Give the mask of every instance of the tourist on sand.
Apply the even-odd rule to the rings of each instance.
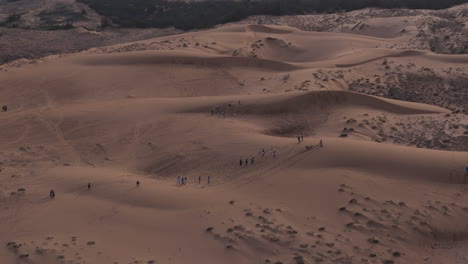
[[[55,191],[52,189],[51,189],[49,194],[50,198],[55,198]]]
[[[276,158],[276,151],[273,151],[273,158]]]
[[[254,157],[252,157],[251,160],[251,165],[254,165]]]
[[[7,110],[8,109],[6,105],[5,105],[3,106],[2,107],[3,111],[6,112]]]
[[[299,137],[301,136],[297,136],[298,143],[300,143],[301,138]]]
[[[87,186],[88,190],[91,189],[91,183],[89,182]]]
[[[181,183],[181,179],[179,175],[177,178],[177,185],[180,185]]]
[[[209,185],[211,182],[211,177],[209,175],[207,181]]]
[[[323,147],[322,140],[321,138],[320,143],[320,147],[322,148]]]
[[[184,177],[184,184],[188,183],[187,182],[187,177]]]
[[[263,157],[265,154],[265,150],[263,148],[262,151],[261,156]]]
[[[248,159],[245,160],[245,165],[248,166],[249,164],[248,163]]]
[[[304,137],[302,133],[300,137],[301,137],[301,142],[303,142],[304,138],[302,137]]]
[[[241,167],[243,164],[243,162],[241,158],[239,164]]]
[[[137,180],[136,185],[136,187],[140,187],[140,183],[139,180]]]

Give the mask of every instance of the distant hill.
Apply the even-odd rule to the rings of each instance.
[[[357,10],[369,7],[388,8],[431,9],[443,9],[468,2],[468,0],[345,0],[256,0],[229,1],[227,0],[193,1],[140,0],[77,0],[80,2],[85,3],[102,15],[111,18],[114,23],[124,27],[174,27],[184,30],[206,28],[229,22],[237,21],[253,15],[273,15],[277,16],[316,13]]]
[[[86,5],[72,0],[37,0],[33,1],[25,0],[0,0],[0,56],[0,65],[5,63],[24,58],[31,59],[36,59],[55,54],[71,53],[95,47],[152,38],[163,35],[173,34],[180,31],[169,29],[134,29],[113,27],[108,19],[104,18]]]

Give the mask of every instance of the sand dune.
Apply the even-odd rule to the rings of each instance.
[[[467,55],[436,55],[427,50],[384,47],[386,43],[402,41],[398,30],[412,24],[403,16],[368,20],[357,25],[354,33],[307,32],[284,26],[254,25],[228,25],[209,30],[105,47],[67,56],[46,58],[39,63],[15,67],[6,65],[1,75],[0,104],[8,104],[8,111],[0,113],[0,223],[0,263],[354,263],[467,263],[467,175],[463,172],[468,157],[466,139],[468,120],[463,111],[455,111],[464,106],[463,79],[466,72]],[[187,184],[177,184],[177,177],[187,177]],[[50,189],[55,190],[56,198],[48,198]],[[299,134],[304,136],[304,142],[296,141]],[[421,86],[427,78],[431,84]]]

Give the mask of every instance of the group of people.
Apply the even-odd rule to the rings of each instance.
[[[177,185],[185,185],[187,182],[187,177],[182,177],[178,176],[177,181]]]
[[[313,149],[314,146],[312,145],[308,146],[310,145],[307,145],[305,146],[306,150],[309,150]],[[320,139],[319,146],[321,149],[323,147],[323,143],[322,139]]]
[[[255,157],[252,157],[249,164],[249,159],[245,159],[245,161],[241,158],[239,161],[239,166],[244,166],[255,165]],[[188,180],[187,177],[182,177],[178,176],[177,179],[177,185],[186,185]],[[50,199],[55,198],[55,192],[52,188],[49,193],[49,197],[52,198]],[[259,155],[264,158],[265,153],[266,153],[264,148],[263,148],[259,150]],[[270,151],[272,154],[273,158],[276,158],[277,153],[276,150],[271,149]],[[299,143],[303,141],[303,135],[297,136],[298,140],[298,144]],[[323,143],[322,139],[320,139],[319,146],[321,148],[323,147]],[[465,170],[465,177],[467,177],[468,175],[468,167],[466,167]],[[210,184],[211,182],[211,178],[209,175],[207,178],[207,183]],[[87,189],[90,190],[91,188],[91,183],[90,181],[87,185]],[[136,187],[140,187],[140,182],[138,179],[136,182]],[[309,150],[313,148],[313,145],[309,145],[311,146],[306,146],[306,149]],[[201,184],[202,179],[199,175],[198,180],[199,184]]]
[[[277,154],[276,150],[270,149],[270,153],[271,153],[273,158],[275,159],[277,155]],[[263,158],[265,154],[265,149],[261,149],[260,151],[259,149],[259,153]]]
[[[250,158],[250,164],[248,158],[244,160],[241,157],[239,161],[239,165],[240,167],[244,166],[255,165],[255,157],[251,157],[253,158]],[[265,149],[263,148],[258,151],[258,152],[261,157],[264,157],[266,153]],[[271,153],[273,158],[276,159],[277,154],[276,150],[271,149],[270,152]]]
[[[245,161],[244,163],[242,157],[239,162],[239,165],[242,166],[245,164],[245,166],[248,166],[249,164],[249,159],[245,159]],[[250,160],[250,165],[254,165],[255,164],[255,160],[253,156]]]
[[[211,110],[211,115],[213,116],[216,114],[218,114],[224,117],[226,116],[226,112],[229,111],[235,116],[237,115],[237,112],[232,109],[234,109],[234,105],[230,103],[227,106],[227,108],[224,104],[222,107],[218,104],[215,105]],[[239,105],[241,104],[239,99],[237,102],[238,106]],[[232,112],[233,111],[235,112]]]
[[[52,199],[55,198],[55,190],[53,189],[51,189],[49,193],[49,197]],[[87,185],[87,189],[90,190],[91,188],[91,183],[90,181]],[[137,181],[137,186],[139,186],[139,181]]]
[[[298,136],[297,135],[298,144],[302,142],[303,142],[304,138],[303,134],[302,134]]]
[[[187,184],[188,179],[186,178],[188,177],[182,177],[178,176],[177,179],[177,185],[183,185]],[[211,182],[211,178],[209,175],[207,178],[207,183],[210,184]],[[200,175],[198,178],[198,183],[201,184],[202,179]]]
[[[177,181],[177,185],[185,185],[187,182],[187,177],[182,177],[178,176]],[[49,193],[49,197],[52,199],[55,198],[55,194],[56,196],[54,189],[51,189]],[[139,180],[137,180],[136,183],[135,187],[139,188],[141,184]],[[91,186],[91,182],[90,181],[87,185],[87,189],[90,190],[92,185]],[[211,178],[209,175],[207,179],[208,184],[212,183],[211,182]],[[200,185],[201,183],[201,177],[199,175],[198,179]]]

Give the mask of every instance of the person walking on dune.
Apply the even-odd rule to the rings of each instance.
[[[320,139],[320,143],[319,144],[321,149],[323,146],[322,139]]]
[[[177,178],[177,185],[180,185],[181,183],[181,179],[179,175]]]
[[[263,149],[262,149],[261,155],[263,158],[265,154],[265,150]]]
[[[52,189],[51,188],[49,195],[49,196],[51,199],[55,198],[55,191]]]
[[[297,136],[298,144],[302,141],[301,140],[300,136]]]
[[[276,151],[273,151],[273,157],[275,160],[276,156]]]
[[[249,165],[248,160],[247,158],[245,161],[245,166],[248,166]]]
[[[92,189],[91,188],[91,183],[89,182],[87,186],[88,190]]]
[[[241,167],[243,164],[243,163],[242,159],[240,159],[239,164]]]
[[[140,183],[139,180],[137,180],[136,185],[136,187],[140,187]]]
[[[303,134],[300,135],[301,141],[302,143],[304,139],[304,138]]]
[[[209,175],[207,179],[208,184],[212,183],[211,182],[211,177]]]
[[[252,157],[251,160],[251,165],[254,165],[254,157]]]

